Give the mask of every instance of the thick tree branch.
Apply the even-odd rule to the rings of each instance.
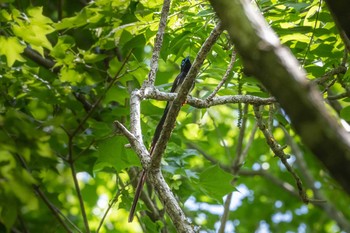
[[[350,6],[350,2],[347,0],[339,0],[335,1],[331,0],[326,0],[326,2],[336,22],[345,45],[350,51],[350,40],[349,42],[350,36],[350,27],[349,23],[350,19],[350,14],[349,10]]]
[[[192,224],[188,220],[181,208],[176,199],[165,180],[162,174],[160,169],[152,169],[149,173],[149,178],[151,182],[156,190],[160,200],[161,200],[177,231],[178,232],[188,233],[195,232]]]
[[[53,68],[55,66],[55,62],[49,59],[47,59],[43,57],[38,53],[29,47],[26,47],[24,50],[24,55],[32,60],[38,64],[50,70],[53,69],[54,72],[57,73],[58,73],[60,69],[59,67]]]
[[[229,35],[242,59],[246,69],[252,74],[256,76],[263,84],[276,98],[291,119],[294,127],[304,142],[323,164],[327,167],[331,174],[342,186],[350,195],[350,168],[350,140],[345,130],[338,125],[334,118],[329,115],[323,103],[323,100],[314,86],[306,80],[306,76],[296,59],[286,48],[281,45],[278,39],[261,15],[256,12],[247,0],[210,0],[219,17],[223,21],[224,28],[228,30]]]
[[[219,23],[213,30],[207,39],[202,46],[187,75],[179,91],[177,96],[174,100],[170,108],[165,121],[163,129],[160,134],[159,140],[157,142],[154,148],[152,159],[152,167],[159,168],[163,152],[165,151],[166,145],[170,138],[171,133],[173,128],[175,124],[176,118],[179,113],[181,107],[185,101],[188,94],[200,69],[205,59],[211,48],[215,43],[219,37],[222,31],[221,23]]]

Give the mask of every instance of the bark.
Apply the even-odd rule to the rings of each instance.
[[[304,143],[324,165],[344,189],[350,194],[350,168],[350,144],[349,135],[345,131],[327,111],[324,105],[321,96],[313,85],[306,78],[305,73],[296,59],[289,50],[281,45],[277,37],[265,21],[261,14],[257,13],[248,1],[242,0],[210,0],[211,3],[222,22],[243,61],[245,67],[248,71],[259,79],[263,84],[276,98],[291,119],[293,126],[302,139]]]

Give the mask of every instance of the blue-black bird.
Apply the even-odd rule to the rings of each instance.
[[[187,74],[191,67],[191,63],[189,57],[186,57],[186,58],[182,60],[181,67],[181,71],[174,81],[170,92],[173,93],[177,93],[179,90]],[[150,148],[150,153],[149,151],[150,156],[152,156],[154,147],[156,144],[159,138],[162,129],[169,110],[171,105],[172,101],[168,101],[165,109],[163,113],[162,117],[157,126],[154,134]],[[135,194],[132,206],[129,215],[129,219],[127,221],[132,222],[136,208],[137,203],[143,188],[146,178],[146,173],[144,170],[141,172],[141,176],[136,188]]]

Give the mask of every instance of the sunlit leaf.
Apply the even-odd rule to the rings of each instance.
[[[14,63],[15,61],[19,61],[23,62],[26,60],[22,57],[21,53],[24,51],[25,45],[21,44],[18,39],[14,37],[8,37],[0,36],[0,45],[1,43],[0,50],[0,54],[2,54],[6,56],[7,60],[7,64],[10,68]],[[12,49],[7,49],[10,48]]]

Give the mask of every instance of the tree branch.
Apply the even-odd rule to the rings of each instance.
[[[83,199],[79,185],[78,178],[77,180],[77,175],[74,163],[73,154],[73,137],[70,135],[68,135],[68,158],[67,160],[69,164],[71,171],[73,181],[77,195],[82,215],[86,233],[90,233],[89,223],[88,221],[86,212]]]
[[[311,83],[306,80],[305,72],[300,67],[300,65],[291,52],[281,45],[277,37],[259,13],[251,6],[249,1],[243,0],[210,0],[210,1],[222,22],[225,29],[227,29],[231,39],[242,59],[246,69],[252,74],[256,76],[263,84],[276,98],[291,119],[293,126],[305,144],[318,158],[327,168],[332,176],[342,185],[346,192],[350,193],[350,168],[350,139],[345,131],[327,111],[323,104],[323,100],[316,88]]]
[[[159,197],[166,209],[166,210],[170,217],[178,233],[179,232],[188,233],[195,232],[191,223],[187,219],[184,213],[180,207],[176,199],[165,180],[160,170],[161,169],[152,169],[149,174],[149,178],[155,189]]]
[[[26,47],[24,50],[24,55],[32,60],[36,63],[50,70],[53,69],[52,71],[56,73],[58,73],[60,69],[60,67],[58,67],[54,68],[55,64],[55,62],[49,59],[47,59],[43,57],[38,53],[30,48],[31,47]]]
[[[79,123],[79,124],[76,128],[70,135],[72,138],[76,136],[76,135],[80,130],[86,122],[91,116],[92,114],[99,105],[105,96],[106,94],[115,83],[115,81],[121,76],[119,76],[124,67],[131,56],[132,50],[131,50],[128,55],[123,62],[121,66],[114,77],[113,78],[108,84],[104,91],[97,99],[91,107],[85,116]]]
[[[167,142],[169,141],[172,130],[174,127],[176,119],[182,105],[185,101],[190,89],[193,85],[194,81],[205,58],[211,48],[219,37],[222,31],[220,22],[213,30],[210,35],[207,39],[202,46],[185,79],[182,84],[177,96],[174,100],[170,108],[165,121],[164,126],[160,134],[159,139],[156,144],[153,151],[152,162],[152,167],[159,168],[162,156],[163,153],[166,147]]]
[[[236,176],[241,167],[242,163],[245,159],[245,155],[243,155],[243,144],[245,132],[246,132],[247,122],[248,117],[247,116],[249,104],[245,104],[242,115],[243,119],[239,132],[238,138],[237,140],[236,155],[232,163],[232,175]],[[220,233],[224,233],[230,210],[230,206],[232,199],[232,192],[227,195],[224,205],[224,212],[222,215],[220,222],[220,227],[218,232]],[[231,185],[235,186],[237,181],[236,177],[235,176],[233,180]]]
[[[139,141],[139,139],[134,136],[136,135],[133,134],[124,127],[119,121],[115,121],[114,123],[116,127],[117,128],[125,135],[131,145],[133,149],[139,157],[144,168],[144,169],[148,169],[151,162],[150,156],[148,151],[143,143]]]
[[[50,201],[46,196],[39,186],[35,185],[32,185],[33,188],[36,194],[42,199],[45,204],[49,209],[52,213],[54,217],[55,217],[65,230],[65,231],[70,233],[73,232],[69,227],[64,221],[61,217],[61,215],[64,219],[68,220],[70,224],[74,227],[77,232],[81,232],[78,227],[77,227],[71,222],[70,222],[68,218],[66,218],[58,208],[50,202]],[[31,172],[22,156],[18,154],[16,154],[16,156],[18,159],[23,168],[27,170],[30,174]]]
[[[255,171],[255,170],[240,169],[238,172],[238,175],[243,176],[260,176],[265,178],[271,182],[278,186],[292,195],[296,197],[300,197],[299,196],[294,187],[288,183],[283,181],[272,175],[268,172],[264,170],[259,170]],[[199,151],[203,156],[206,159],[213,164],[218,164],[220,168],[229,173],[232,173],[232,167],[223,164],[208,154],[203,150],[201,149],[196,145],[192,143],[188,143],[187,145],[191,148],[193,148]]]
[[[225,73],[222,79],[218,85],[212,93],[208,96],[206,100],[210,102],[217,93],[220,89],[225,83],[229,76],[231,72],[233,67],[236,60],[236,51],[234,50],[232,51],[231,60]]]
[[[276,102],[275,97],[270,97],[266,98],[249,95],[229,95],[225,96],[221,96],[213,97],[211,100],[195,98],[197,97],[187,96],[186,103],[196,108],[208,108],[214,106],[228,104],[232,104],[243,103],[255,105],[268,105]],[[177,97],[178,93],[171,93],[161,92],[157,89],[153,89],[153,90],[147,93],[144,97],[148,99],[162,100],[167,101],[173,101]]]
[[[263,122],[262,116],[261,114],[258,106],[254,106],[254,111],[257,122],[259,128],[263,133],[265,137],[267,143],[276,156],[278,157],[291,175],[292,175],[296,182],[298,189],[300,197],[304,203],[308,204],[310,200],[309,200],[307,196],[301,180],[294,170],[290,165],[287,160],[289,156],[287,156],[284,152],[285,147],[280,146],[275,139]]]
[[[160,51],[162,46],[164,33],[166,25],[168,15],[170,7],[170,0],[164,0],[163,7],[162,6],[161,16],[158,29],[155,40],[152,57],[150,65],[151,69],[148,75],[148,79],[143,83],[141,90],[142,94],[144,92],[146,88],[153,87],[154,85],[157,69],[158,71],[158,62]]]

